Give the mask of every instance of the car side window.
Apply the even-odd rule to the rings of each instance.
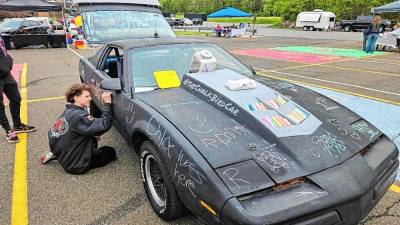
[[[120,48],[115,47],[111,47],[106,51],[108,52],[104,58],[103,59],[100,70],[104,71],[110,78],[119,78],[122,82],[123,74],[123,50]]]
[[[30,26],[30,22],[29,24],[30,21],[24,21],[21,23],[21,27],[29,27]]]
[[[41,24],[39,22],[33,21],[28,21],[30,22],[30,26],[38,26]]]

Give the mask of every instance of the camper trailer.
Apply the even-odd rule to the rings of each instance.
[[[335,24],[335,21],[336,17],[334,13],[330,12],[326,12],[322,10],[313,10],[315,11],[306,12],[302,12],[298,14],[296,22],[296,26],[297,28],[301,28],[305,31],[310,30],[310,31],[319,30],[328,30],[332,28]]]

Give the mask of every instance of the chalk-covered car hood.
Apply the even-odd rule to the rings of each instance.
[[[214,169],[235,195],[240,195],[264,188],[296,178],[306,176],[340,164],[367,147],[382,135],[380,131],[351,111],[329,99],[302,87],[288,83],[257,76],[251,77],[258,82],[256,88],[247,90],[231,91],[224,86],[228,80],[236,80],[245,78],[244,76],[226,69],[210,72],[185,75],[180,88],[159,90],[151,92],[137,94],[137,97],[153,107],[172,123],[197,149]]]

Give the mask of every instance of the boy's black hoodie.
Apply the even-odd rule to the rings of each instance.
[[[110,129],[112,125],[112,111],[111,104],[105,104],[101,118],[92,118],[84,108],[71,104],[66,106],[65,110],[49,131],[48,134],[50,149],[67,173],[82,174],[90,169],[93,157],[97,153],[98,147],[98,142],[96,136],[100,136]]]

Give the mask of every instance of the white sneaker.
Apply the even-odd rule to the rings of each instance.
[[[45,164],[50,161],[56,159],[55,155],[50,151],[47,151],[43,153],[40,157],[40,162],[43,164]]]

